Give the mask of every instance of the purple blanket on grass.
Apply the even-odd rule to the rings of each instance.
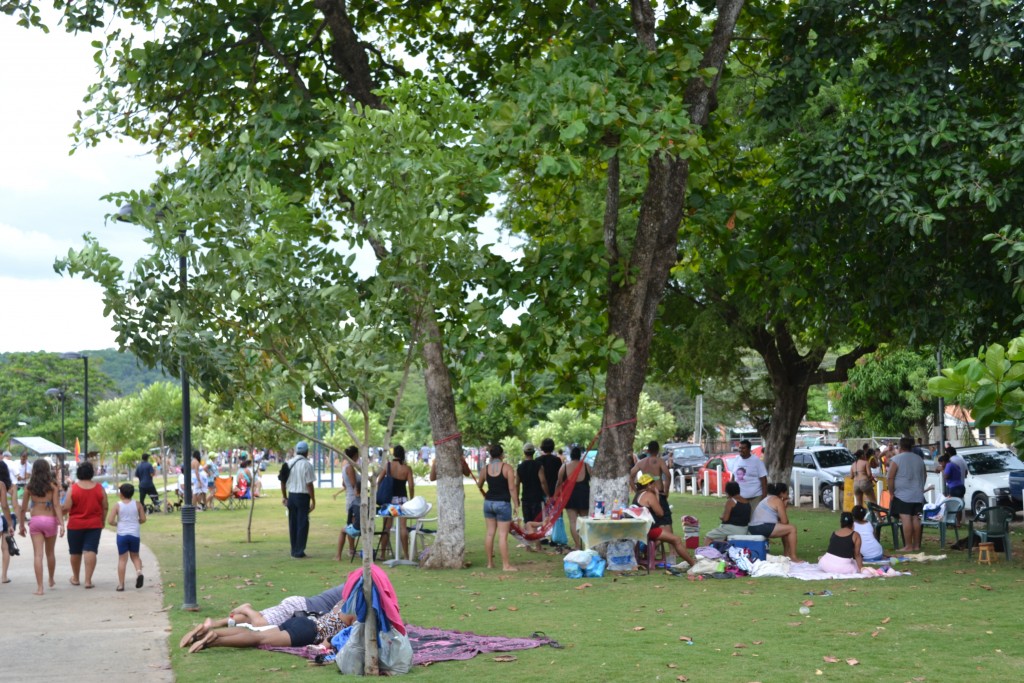
[[[427,628],[406,624],[407,632],[413,651],[413,666],[427,665],[443,661],[471,659],[479,654],[491,652],[505,652],[530,649],[545,645],[560,648],[557,642],[539,633],[527,638],[512,638],[500,636],[488,636],[465,632],[435,628]],[[333,654],[333,650],[319,646],[303,647],[279,647],[261,646],[262,649],[296,655],[313,660],[327,653]]]

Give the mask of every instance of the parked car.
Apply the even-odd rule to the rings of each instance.
[[[992,505],[1003,505],[1018,510],[1022,509],[1021,498],[1014,499],[1011,494],[1011,473],[1024,472],[1024,463],[1011,451],[1004,448],[989,446],[959,448],[957,453],[964,458],[968,466],[968,475],[965,480],[965,504],[976,514],[985,507]],[[941,474],[929,471],[927,484],[935,486],[935,490],[941,493],[942,489]],[[1015,478],[1021,475],[1015,474]]]
[[[703,486],[706,471],[708,473],[709,493],[714,494],[718,494],[718,481],[717,468],[722,467],[722,475],[721,479],[723,492],[726,484],[731,481],[733,477],[732,472],[735,463],[734,461],[740,457],[738,453],[730,453],[711,457],[699,467],[697,472],[698,482],[698,486]]]
[[[833,507],[833,497],[837,492],[835,488],[841,489],[844,479],[850,474],[850,468],[854,461],[854,456],[845,447],[829,446],[816,446],[811,448],[795,450],[793,472],[799,488],[797,495],[812,495],[814,479],[818,479],[820,501],[826,507]]]
[[[683,485],[683,477],[689,477],[697,473],[698,468],[705,462],[707,456],[699,444],[684,442],[677,442],[664,445],[661,455],[671,466],[673,472],[672,481],[674,491],[681,492]]]

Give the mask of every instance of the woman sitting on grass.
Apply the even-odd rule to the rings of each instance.
[[[854,516],[849,512],[843,512],[840,517],[840,528],[831,535],[827,551],[819,560],[818,565],[821,570],[837,574],[853,574],[860,573],[863,568],[863,562],[861,552],[861,537],[854,529]]]
[[[855,506],[852,511],[854,523],[852,527],[860,538],[861,555],[863,562],[877,562],[885,559],[884,550],[877,536],[878,532],[866,519],[867,511],[863,506]]]
[[[653,551],[653,543],[658,542],[668,543],[675,549],[677,556],[686,561],[692,568],[696,563],[694,557],[688,552],[681,538],[675,535],[664,526],[665,512],[661,504],[654,478],[650,474],[642,473],[637,481],[637,493],[632,503],[649,509],[654,521],[647,535],[649,543],[648,553]]]

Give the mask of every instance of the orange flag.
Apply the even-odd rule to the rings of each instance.
[[[80,454],[80,446],[79,439],[76,437],[75,445],[74,449],[75,461],[77,463],[79,462]]]

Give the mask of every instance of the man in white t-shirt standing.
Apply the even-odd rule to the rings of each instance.
[[[313,485],[315,478],[313,465],[306,457],[309,449],[306,441],[299,441],[295,449],[295,456],[287,462],[289,470],[286,480],[281,482],[283,501],[288,510],[288,520],[291,556],[298,559],[306,557],[305,548],[307,543],[309,528],[309,515],[315,508],[315,490]]]
[[[761,498],[765,495],[767,488],[767,471],[762,460],[751,454],[751,441],[744,439],[739,444],[739,458],[733,459],[731,470],[734,479],[740,486],[740,495],[749,501],[752,509],[756,507]]]

